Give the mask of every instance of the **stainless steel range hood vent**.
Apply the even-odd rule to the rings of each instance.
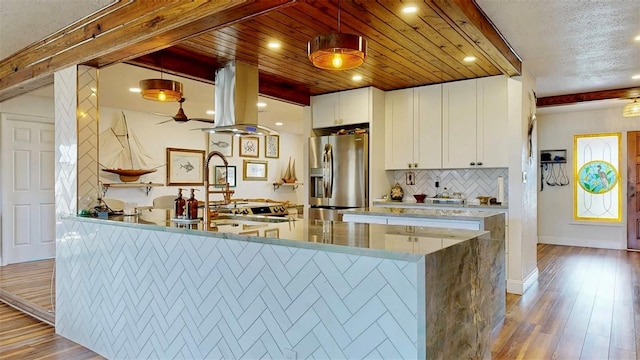
[[[258,67],[244,63],[235,61],[216,71],[215,92],[215,125],[211,128],[201,130],[209,132],[243,135],[269,135],[277,132],[267,127],[258,124],[258,77]]]

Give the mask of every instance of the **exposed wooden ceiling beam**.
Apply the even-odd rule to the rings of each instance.
[[[448,18],[454,28],[458,28],[463,36],[469,39],[471,43],[498,67],[505,75],[512,76],[521,75],[521,60],[476,4],[475,1],[463,0],[429,0],[428,3],[430,3],[436,12],[440,13],[443,18]]]
[[[86,63],[109,64],[125,59],[132,58],[167,47],[199,32],[243,20],[290,4],[296,0],[223,0],[215,1],[193,0],[177,0],[172,2],[156,1],[119,1],[92,15],[24,49],[10,57],[0,61],[0,101],[33,90],[50,82],[54,72],[72,65]]]
[[[225,65],[219,63],[217,59],[203,55],[176,46],[146,55],[127,61],[127,63],[144,67],[213,84],[215,83],[215,70]],[[264,96],[281,100],[300,105],[310,105],[310,94],[309,90],[306,86],[268,74],[261,72],[259,74],[259,93]]]
[[[627,88],[595,91],[589,92],[543,97],[538,98],[536,102],[537,107],[542,107],[563,105],[567,105],[581,102],[614,99],[625,99],[640,98],[640,87],[631,87]]]

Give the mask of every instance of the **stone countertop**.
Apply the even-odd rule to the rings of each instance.
[[[421,203],[413,202],[395,201],[378,199],[373,201],[373,206],[390,207],[415,208],[452,208],[475,209],[484,211],[485,210],[508,210],[508,204],[502,205],[487,205],[459,204],[443,204]]]
[[[66,218],[85,222],[102,223],[106,222],[126,227],[150,229],[158,231],[202,235],[219,238],[279,245],[394,259],[418,261],[422,256],[450,246],[488,234],[488,231],[480,231],[427,227],[369,224],[336,221],[326,221],[291,218],[286,222],[223,221],[214,232],[202,230],[202,222],[195,224],[183,224],[172,222],[170,212],[166,210],[153,209],[142,211],[138,216],[113,216],[107,219],[71,216]],[[428,243],[428,246],[398,247],[397,235],[410,237],[412,242]]]
[[[467,208],[416,208],[394,207],[372,207],[368,208],[363,208],[343,210],[339,211],[343,214],[374,216],[401,217],[446,219],[453,220],[481,220],[499,214],[505,213],[504,209],[491,209],[483,210]]]

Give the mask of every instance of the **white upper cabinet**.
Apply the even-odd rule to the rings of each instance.
[[[508,108],[509,98],[507,92],[508,79],[503,76],[490,77],[443,84],[443,116],[442,147],[443,151],[442,168],[508,167],[507,130],[509,113]]]
[[[507,128],[509,123],[508,118],[509,114],[508,109],[509,98],[507,93],[508,79],[503,76],[497,76],[478,79],[477,88],[478,94],[478,114],[477,129],[478,133],[477,160],[481,162],[483,167],[508,167],[508,143]]]
[[[386,93],[385,108],[385,142],[386,146],[385,169],[424,169],[441,167],[441,130],[442,118],[441,95],[442,85],[434,85],[416,88],[391,91]]]
[[[315,96],[311,97],[311,102],[313,122],[313,128],[321,128],[363,123],[368,123],[371,121],[372,107],[372,88],[368,87],[359,89],[343,91],[341,92]]]

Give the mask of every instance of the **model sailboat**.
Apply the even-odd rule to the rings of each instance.
[[[293,160],[293,164],[292,166],[291,159],[290,157],[289,160],[287,168],[284,175],[283,174],[282,180],[286,183],[294,183],[298,180],[297,179],[295,172],[295,159]]]
[[[135,134],[129,134],[126,118],[123,111],[122,117],[117,119],[114,125],[109,129],[100,134],[100,141],[101,157],[104,162],[105,168],[101,170],[119,175],[119,179],[124,182],[130,182],[137,181],[140,176],[154,172],[158,170],[150,165],[155,162],[152,158],[144,152]],[[140,168],[133,168],[137,165]]]

